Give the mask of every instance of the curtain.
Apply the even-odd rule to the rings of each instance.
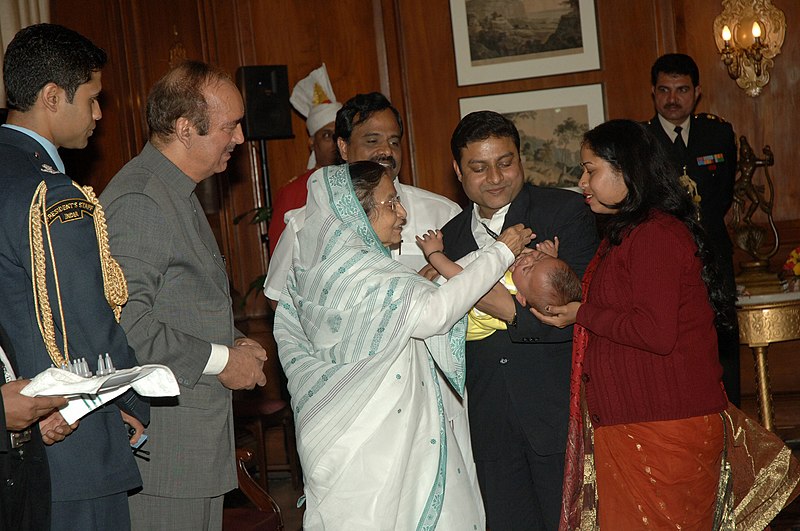
[[[23,28],[33,24],[49,21],[49,0],[0,0],[0,40],[3,44],[0,48],[0,63],[2,63],[5,49],[18,31]],[[6,97],[4,83],[2,83],[2,72],[0,69],[0,107],[6,107]]]

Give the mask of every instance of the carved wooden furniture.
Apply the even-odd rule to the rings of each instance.
[[[237,476],[240,489],[255,507],[241,507],[225,508],[223,512],[223,531],[283,531],[284,527],[280,508],[270,495],[256,483],[247,470],[245,465],[251,458],[253,454],[248,450],[238,447],[236,451],[237,465]]]
[[[267,488],[267,476],[269,471],[288,471],[291,475],[293,488],[298,489],[302,482],[302,474],[297,453],[293,415],[289,403],[280,399],[268,398],[261,388],[250,391],[234,393],[233,406],[234,418],[252,435],[256,442],[256,463],[259,469],[261,486]],[[286,458],[286,463],[267,464],[266,431],[272,428],[281,428]]]
[[[748,345],[752,350],[754,358],[757,395],[760,422],[770,431],[775,431],[773,409],[768,366],[768,346],[773,343],[800,339],[800,293],[794,292],[739,297],[737,301],[737,315],[740,333],[740,343]]]

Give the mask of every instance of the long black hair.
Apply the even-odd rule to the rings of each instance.
[[[609,163],[613,169],[621,175],[628,190],[627,196],[616,205],[608,205],[618,210],[605,221],[604,232],[610,246],[616,246],[637,226],[646,220],[653,208],[676,218],[687,226],[697,246],[697,253],[703,264],[701,276],[706,285],[709,297],[718,325],[731,329],[733,317],[730,310],[733,306],[730,296],[723,286],[723,280],[714,260],[713,252],[709,244],[704,230],[697,219],[697,208],[686,190],[679,182],[679,172],[662,143],[642,124],[628,120],[611,120],[596,127],[584,134],[583,145],[591,150],[595,155]]]

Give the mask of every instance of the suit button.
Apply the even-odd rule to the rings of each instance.
[[[499,360],[500,365],[501,364],[507,364],[509,360],[506,358],[504,357]]]
[[[6,484],[8,487],[12,487],[14,484],[14,480],[12,479],[8,479],[6,480]]]
[[[593,422],[596,424],[598,424],[600,423],[600,419],[599,415],[595,414],[594,413],[591,417]]]
[[[585,373],[583,375],[582,373],[581,379],[584,383],[588,383],[590,381],[590,377],[589,374]]]

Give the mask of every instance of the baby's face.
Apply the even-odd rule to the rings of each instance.
[[[515,264],[512,278],[517,291],[517,298],[521,304],[533,306],[541,312],[545,306],[553,303],[553,291],[548,280],[548,274],[554,269],[559,267],[559,260],[537,250],[522,255]]]

